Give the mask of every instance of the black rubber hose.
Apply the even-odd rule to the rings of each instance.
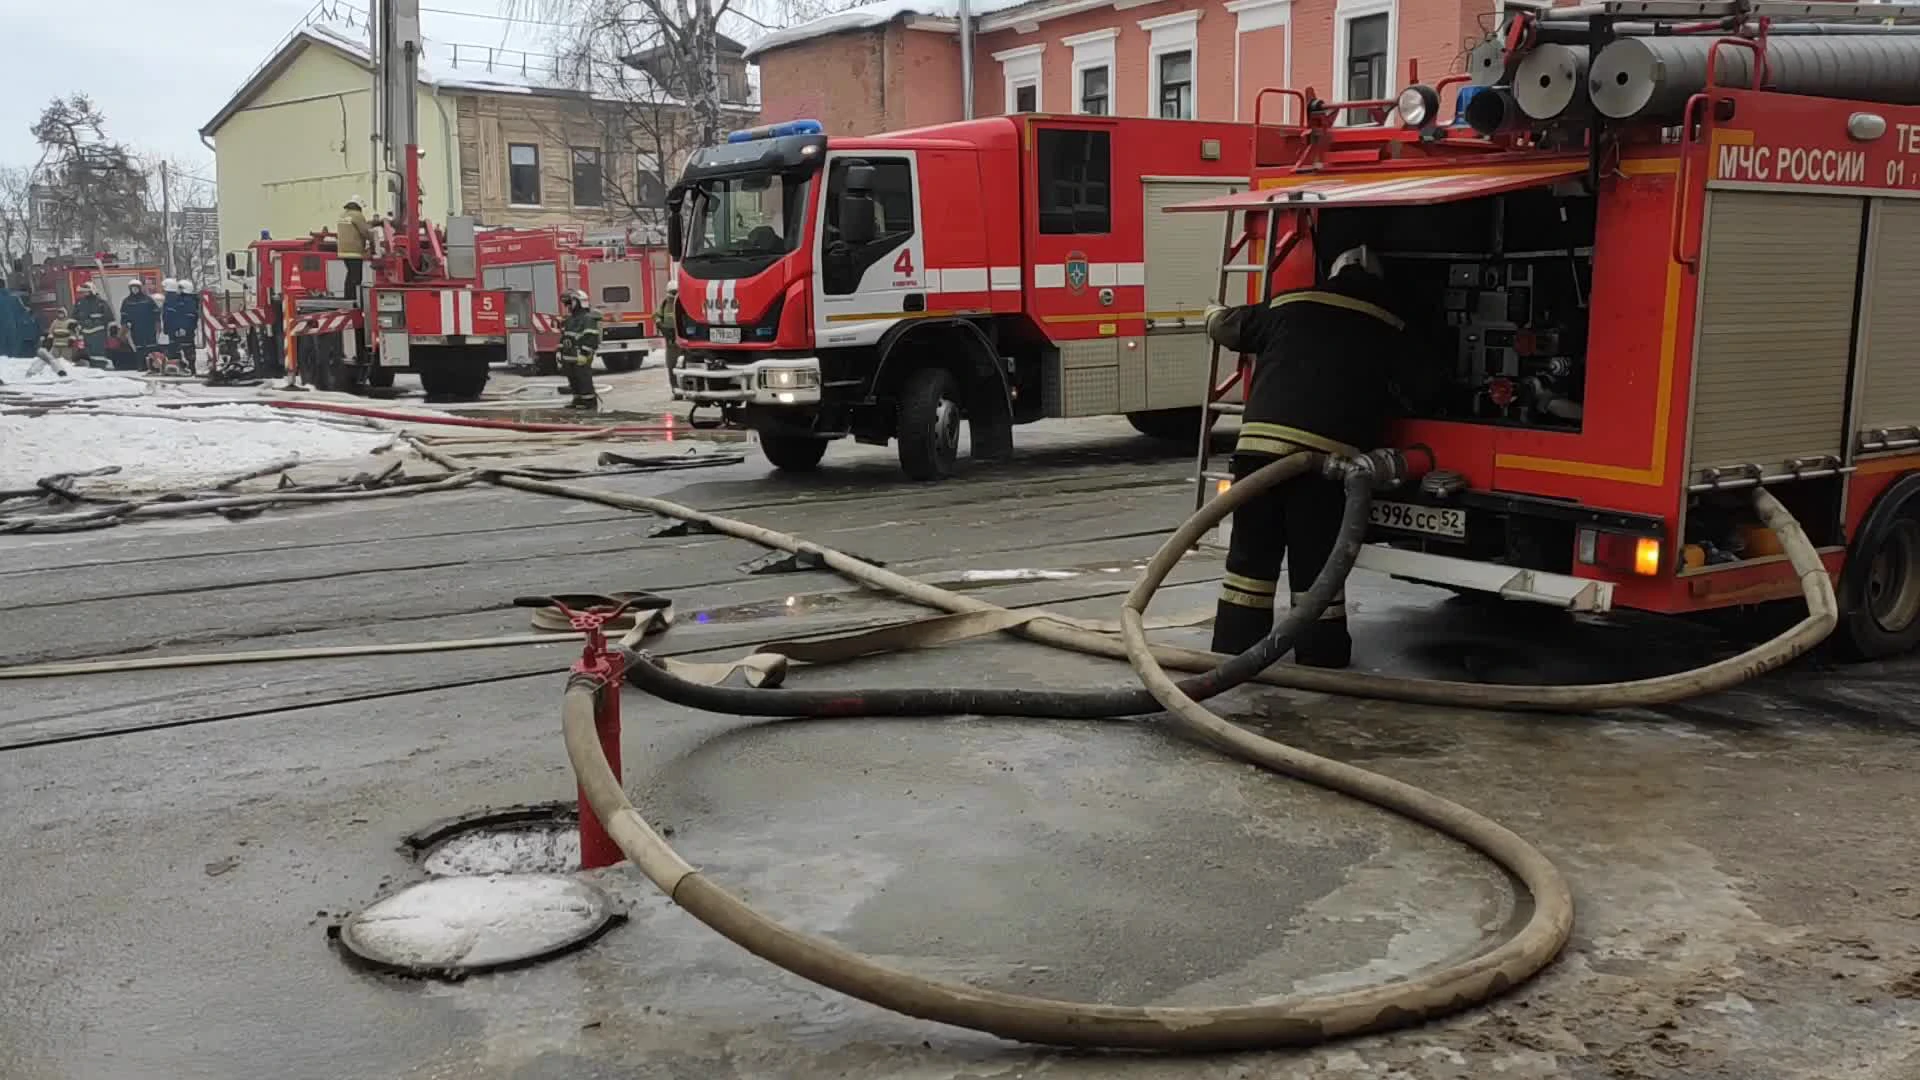
[[[687,681],[668,671],[647,652],[626,651],[626,681],[635,688],[672,703],[709,712],[772,717],[934,716],[962,714],[1067,719],[1096,719],[1152,714],[1164,709],[1146,689],[1074,691],[979,688],[897,688],[854,690],[777,689],[715,686]],[[1319,619],[1350,573],[1367,530],[1374,474],[1363,467],[1343,467],[1345,501],[1335,547],[1311,587],[1259,643],[1211,670],[1180,681],[1180,691],[1197,702],[1249,682],[1285,655],[1305,628]],[[1264,467],[1272,470],[1294,459],[1284,459]],[[1314,454],[1316,465],[1326,459]]]

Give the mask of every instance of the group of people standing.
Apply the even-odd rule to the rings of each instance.
[[[195,340],[200,318],[200,304],[191,280],[167,278],[162,283],[163,300],[156,300],[139,280],[131,281],[119,306],[117,323],[111,305],[91,281],[80,284],[72,311],[58,309],[41,343],[57,357],[70,362],[127,370],[176,367],[193,375],[197,359]]]

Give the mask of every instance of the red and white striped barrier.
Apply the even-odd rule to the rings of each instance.
[[[293,321],[289,331],[291,336],[308,336],[339,332],[356,328],[361,324],[362,314],[356,311],[317,313],[298,317]]]

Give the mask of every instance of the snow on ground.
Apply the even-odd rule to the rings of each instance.
[[[68,365],[69,375],[63,378],[54,372],[43,369],[30,378],[27,373],[37,361],[30,358],[0,357],[0,392],[0,396],[58,400],[141,397],[148,393],[148,385],[144,380],[97,369]]]
[[[395,434],[349,427],[264,406],[237,404],[163,410],[143,402],[113,402],[100,409],[63,410],[38,416],[0,414],[0,489],[28,489],[41,477],[118,465],[120,473],[86,481],[88,490],[157,491],[198,487],[293,458],[302,463],[351,462],[395,444]],[[343,463],[342,474],[355,470]]]

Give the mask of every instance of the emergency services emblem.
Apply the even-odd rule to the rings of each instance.
[[[1089,272],[1088,258],[1082,253],[1076,251],[1068,254],[1064,262],[1066,284],[1070,291],[1077,294],[1083,291],[1088,282]]]

